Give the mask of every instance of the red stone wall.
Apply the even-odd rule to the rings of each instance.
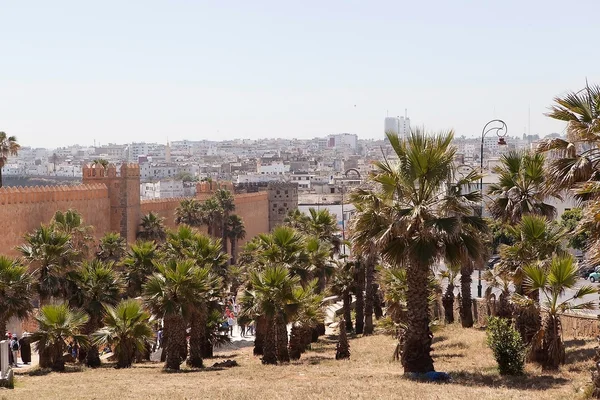
[[[0,225],[2,232],[0,236],[0,254],[17,255],[15,247],[23,243],[23,238],[25,234],[39,227],[41,223],[49,223],[56,211],[77,210],[82,216],[85,223],[95,227],[94,233],[96,237],[100,237],[110,229],[110,205],[107,187],[103,184],[90,184],[74,186],[15,187],[8,187],[0,188]]]

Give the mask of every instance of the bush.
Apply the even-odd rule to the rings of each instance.
[[[487,330],[487,341],[488,345],[492,350],[499,367],[499,371],[501,375],[523,375],[525,359],[525,348],[521,336],[512,325],[510,320],[505,318],[492,317],[488,319]]]

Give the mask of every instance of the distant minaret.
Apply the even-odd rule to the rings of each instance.
[[[171,161],[171,150],[169,141],[167,140],[166,148],[165,153],[165,161],[168,163],[172,162]]]

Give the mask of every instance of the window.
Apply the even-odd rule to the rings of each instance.
[[[288,194],[288,190],[285,190],[285,194],[287,195]]]
[[[335,193],[335,188],[330,188],[330,193],[333,194]]]

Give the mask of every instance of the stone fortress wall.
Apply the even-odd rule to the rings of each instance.
[[[0,188],[0,254],[17,255],[16,246],[23,244],[25,234],[50,221],[56,211],[61,210],[75,209],[82,214],[85,221],[95,227],[94,233],[97,238],[110,230],[110,203],[108,193],[108,189],[105,184],[97,183],[74,186],[14,187],[6,187]]]
[[[50,221],[56,211],[76,210],[81,213],[85,223],[95,226],[94,234],[98,238],[111,231],[120,233],[130,243],[135,241],[141,217],[149,212],[153,212],[164,218],[165,225],[169,228],[175,228],[175,210],[184,198],[174,198],[150,200],[140,200],[140,181],[139,166],[135,164],[123,164],[118,168],[112,164],[105,168],[100,165],[83,166],[83,184],[75,186],[13,187],[0,188],[0,254],[17,255],[15,247],[23,243],[23,238],[25,234]],[[267,191],[263,192],[234,194],[236,209],[235,213],[243,219],[247,233],[246,238],[238,243],[238,250],[246,242],[260,233],[267,233],[273,225],[269,204],[272,200],[273,194]],[[223,188],[235,192],[231,182],[203,182],[198,184],[196,198],[201,201],[207,200],[217,189]]]

